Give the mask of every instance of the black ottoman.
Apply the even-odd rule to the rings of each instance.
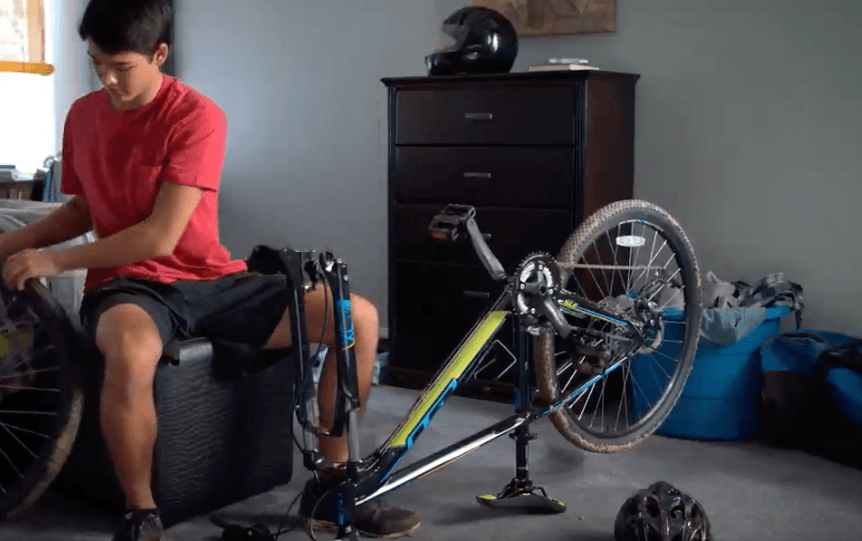
[[[158,429],[153,468],[153,492],[166,527],[196,515],[201,515],[288,483],[292,479],[294,445],[293,430],[294,364],[289,350],[266,351],[261,354],[265,368],[251,373],[240,368],[244,364],[214,353],[212,344],[203,337],[170,343],[157,369],[154,387]],[[99,402],[103,368],[100,356],[94,355],[82,363],[85,392],[85,404],[81,426],[72,453],[52,488],[67,497],[82,500],[118,513],[125,508],[125,499],[117,482],[102,434],[99,419]]]

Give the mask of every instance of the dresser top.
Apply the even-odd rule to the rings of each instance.
[[[635,74],[597,70],[567,70],[569,71],[515,72],[497,74],[471,75],[435,76],[388,77],[380,80],[387,86],[402,86],[457,83],[462,82],[494,82],[498,83],[515,82],[527,83],[532,82],[575,82],[593,79],[602,80],[616,80],[634,83],[639,79],[641,75]]]

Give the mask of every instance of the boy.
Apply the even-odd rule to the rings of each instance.
[[[101,425],[128,507],[114,535],[114,541],[161,541],[163,527],[151,491],[151,461],[157,426],[151,386],[163,346],[179,334],[200,334],[264,349],[291,345],[284,277],[249,273],[243,260],[232,260],[218,238],[217,197],[225,149],[227,124],[224,112],[208,98],[161,71],[171,44],[171,10],[165,0],[90,0],[78,30],[104,88],[78,99],[68,112],[63,135],[63,191],[74,198],[40,222],[0,235],[0,258],[6,285],[21,289],[27,281],[74,269],[88,269],[80,320],[105,360],[105,377],[101,392]],[[377,314],[373,304],[355,294],[352,298],[362,405],[367,400],[378,337]],[[363,534],[376,537],[399,537],[419,527],[415,514],[397,509],[359,509],[356,527]],[[326,343],[334,343],[331,309],[321,288],[306,295],[308,328],[319,328],[327,321]],[[334,418],[335,362],[328,358],[320,383],[320,424],[328,427]],[[348,456],[345,438],[321,440],[321,449],[335,473]],[[314,503],[338,474],[305,485],[300,513],[307,522]],[[42,249],[91,231],[97,232],[98,241],[62,251]],[[317,506],[315,529],[333,528],[327,504]]]

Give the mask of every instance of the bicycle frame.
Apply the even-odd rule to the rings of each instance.
[[[361,505],[407,485],[440,469],[504,435],[508,434],[571,403],[587,389],[622,365],[623,361],[610,365],[604,374],[595,376],[569,394],[547,407],[537,410],[532,406],[531,378],[532,374],[531,335],[520,329],[520,323],[511,309],[511,291],[508,286],[492,306],[487,310],[457,347],[414,403],[404,420],[375,452],[377,463],[359,484],[360,491],[357,495],[356,505]],[[401,469],[395,470],[451,394],[467,379],[493,344],[495,336],[511,318],[515,320],[516,351],[514,397],[515,414]],[[593,317],[610,318],[624,325],[628,324],[602,312],[581,308],[574,297],[567,297],[558,303],[562,310],[571,313],[587,313]],[[515,456],[519,465],[526,465],[526,456]]]
[[[533,408],[530,385],[532,373],[530,335],[521,329],[519,320],[512,311],[512,286],[507,284],[497,300],[485,312],[450,356],[415,402],[405,418],[384,443],[364,460],[372,465],[360,471],[356,414],[359,410],[355,359],[353,349],[353,329],[350,309],[347,271],[343,262],[330,259],[323,270],[333,294],[332,303],[335,316],[336,352],[339,386],[338,413],[332,435],[339,436],[346,421],[350,460],[347,473],[356,481],[355,504],[361,505],[414,482],[487,444],[569,404],[598,381],[619,367],[623,361],[610,365],[602,375],[596,375],[572,392],[540,410]],[[515,414],[399,470],[395,470],[448,398],[471,373],[493,344],[496,335],[511,318],[515,318],[517,343],[516,379],[514,400]],[[283,249],[281,253],[291,290],[292,329],[300,368],[298,377],[297,414],[301,421],[307,421],[309,415],[304,408],[310,400],[313,385],[302,289],[301,267],[313,258],[308,254]],[[557,306],[562,312],[583,317],[592,317],[622,325],[627,323],[573,295],[563,295]],[[517,461],[525,463],[527,458],[518,456]],[[307,462],[307,467],[314,469],[313,463]]]
[[[303,269],[316,281],[321,273],[332,292],[337,370],[336,418],[329,436],[342,436],[346,424],[349,456],[346,471],[348,478],[335,488],[340,536],[352,536],[353,509],[405,486],[442,468],[506,434],[511,434],[516,440],[516,480],[531,484],[527,476],[527,441],[532,438],[528,431],[529,424],[571,403],[599,380],[605,378],[624,363],[625,359],[617,361],[550,406],[536,409],[531,396],[532,359],[530,334],[521,328],[521,321],[512,308],[514,296],[512,283],[507,283],[499,297],[485,312],[449,357],[414,403],[404,420],[374,452],[363,459],[360,455],[358,432],[359,396],[357,370],[354,348],[354,331],[346,264],[327,253],[321,256],[319,267],[315,267],[313,252],[279,251],[259,246],[253,255],[261,267],[286,274],[290,295],[291,327],[298,367],[295,412],[305,431],[310,426],[309,419],[314,417],[314,386],[303,295],[304,288]],[[512,317],[516,326],[516,382],[514,388],[514,414],[401,469],[395,470],[448,398],[471,374],[492,345],[496,335]],[[563,291],[553,310],[579,317],[593,318],[623,326],[631,324],[577,296]],[[474,223],[468,223],[467,228],[486,267],[497,281],[510,280],[482,240]],[[320,457],[316,449],[312,452],[302,449],[308,469],[316,472]],[[578,332],[563,321],[567,332]],[[325,434],[317,427],[317,435]]]

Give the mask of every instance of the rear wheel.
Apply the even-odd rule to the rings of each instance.
[[[43,284],[37,281],[30,281],[23,291],[11,291],[1,284],[0,329],[0,439],[0,520],[13,519],[25,512],[42,496],[58,475],[70,453],[77,434],[83,407],[83,392],[78,368],[70,358],[75,347],[71,323],[64,311]]]
[[[634,334],[625,327],[581,316],[565,315],[570,324],[589,330],[591,334],[578,335],[577,343],[566,342],[550,331],[544,331],[533,339],[539,402],[550,405],[581,388],[585,388],[572,403],[550,414],[551,423],[567,440],[588,451],[607,453],[624,451],[639,444],[662,424],[678,401],[690,372],[697,347],[702,313],[700,275],[696,259],[689,240],[676,220],[661,208],[644,201],[626,200],[613,203],[599,210],[582,223],[564,245],[556,258],[560,271],[563,289],[593,302],[637,326],[647,345],[635,350]],[[578,346],[593,346],[604,350],[604,355],[582,355],[588,349]]]

